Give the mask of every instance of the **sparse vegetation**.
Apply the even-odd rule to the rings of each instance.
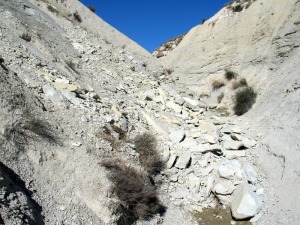
[[[245,86],[248,86],[247,82],[245,78],[243,78],[239,81],[236,81],[232,83],[232,89],[235,90],[238,88]]]
[[[221,81],[217,80],[216,80],[214,81],[213,81],[212,85],[212,89],[215,90],[219,89],[224,86],[225,86],[225,83]]]
[[[249,7],[252,3],[256,1],[257,0],[234,0],[226,4],[225,5],[226,8],[233,11],[234,12],[241,12],[245,7],[245,9],[249,8]]]
[[[50,12],[55,13],[59,13],[58,10],[51,5],[48,5],[47,8]]]
[[[30,42],[32,38],[30,34],[26,33],[24,33],[19,37],[28,42]]]
[[[226,69],[225,72],[224,76],[226,80],[227,79],[229,81],[236,78],[237,77],[237,73],[234,72],[230,70]]]
[[[241,12],[243,10],[243,6],[240,4],[238,4],[234,6],[233,5],[232,10],[234,12]]]
[[[172,74],[174,71],[174,69],[168,68],[167,67],[166,71],[168,75]]]
[[[82,18],[81,17],[77,11],[76,10],[73,14],[73,16],[77,22],[78,21],[80,24],[82,22]]]
[[[248,86],[241,90],[237,91],[235,97],[235,103],[234,108],[233,108],[236,115],[240,116],[247,112],[252,106],[255,103],[257,94],[255,92],[252,87],[248,87]]]
[[[65,62],[71,70],[75,71],[73,72],[79,73],[77,70],[75,63],[74,63],[70,60],[66,60]]]
[[[114,124],[112,124],[111,126],[111,130],[109,127],[105,126],[103,127],[102,132],[97,133],[96,135],[97,137],[102,139],[105,140],[110,143],[111,147],[114,149],[118,149],[121,145],[126,139],[126,131],[125,131],[119,127]]]
[[[117,224],[125,225],[128,224],[133,224],[137,219],[150,217],[159,212],[160,208],[161,208],[157,193],[155,186],[151,183],[149,178],[144,174],[139,172],[133,168],[126,165],[119,161],[103,161],[102,164],[105,168],[109,170],[109,178],[112,182],[114,184],[113,189],[114,193],[120,201],[119,212],[122,214]]]
[[[222,103],[221,102],[224,97],[224,93],[221,93],[217,98],[218,103]]]
[[[143,134],[136,136],[134,140],[135,148],[136,150],[139,154],[139,160],[141,164],[145,167],[146,171],[150,174],[156,174],[160,172],[163,168],[163,164],[157,152],[156,148],[157,144],[156,139],[152,134],[147,133],[143,133]]]
[[[93,12],[97,11],[96,10],[96,8],[92,6],[87,7]]]

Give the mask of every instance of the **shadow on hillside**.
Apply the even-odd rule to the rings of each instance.
[[[12,170],[1,162],[0,163],[0,175],[2,175],[4,179],[0,183],[0,188],[4,188],[7,191],[6,196],[9,196],[9,194],[14,193],[20,192],[24,194],[27,198],[28,207],[32,210],[32,218],[31,216],[26,214],[18,215],[18,217],[22,219],[24,222],[24,224],[37,225],[44,225],[43,216],[41,215],[42,209],[42,207],[33,199],[31,197],[33,193],[29,190],[27,189],[24,181]],[[1,204],[2,204],[7,207],[9,207],[9,202],[8,200],[4,198],[5,199],[1,199]],[[4,222],[0,214],[0,224],[4,224]],[[28,221],[27,223],[24,221]]]

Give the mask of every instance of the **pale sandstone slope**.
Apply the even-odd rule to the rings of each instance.
[[[200,95],[204,93],[211,95],[211,82],[222,77],[226,68],[231,69],[247,79],[248,83],[253,86],[258,94],[257,101],[252,108],[242,119],[240,126],[248,127],[251,132],[258,133],[261,137],[261,143],[253,153],[257,156],[257,164],[265,172],[266,178],[265,183],[266,191],[264,211],[265,215],[259,224],[299,224],[300,197],[297,193],[300,188],[299,176],[300,168],[299,163],[300,157],[299,152],[300,118],[299,114],[300,108],[300,70],[299,66],[300,50],[299,46],[300,34],[300,0],[258,0],[242,12],[234,13],[224,8],[213,17],[202,25],[195,27],[188,32],[177,47],[165,57],[160,58],[161,62],[168,68],[175,69],[171,76],[179,77],[178,83],[182,84],[195,91]]]

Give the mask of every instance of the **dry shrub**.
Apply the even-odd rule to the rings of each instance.
[[[248,111],[252,106],[255,103],[257,94],[255,92],[252,87],[246,87],[241,90],[237,91],[235,97],[235,105],[233,109],[234,109],[235,114],[239,116],[242,115]]]
[[[105,140],[110,143],[111,147],[114,149],[118,149],[121,145],[125,141],[127,137],[126,135],[126,131],[125,131],[119,127],[113,124],[112,126],[111,124],[111,129],[106,126],[105,125],[102,129],[102,132],[97,133],[96,136],[97,137],[102,139]],[[118,135],[118,137],[113,134],[113,132],[117,133]]]
[[[225,86],[224,82],[216,80],[214,81],[213,81],[212,85],[212,89],[215,90],[219,89],[224,86]]]
[[[47,8],[50,12],[54,13],[59,14],[59,11],[51,5],[48,5]]]
[[[73,16],[77,22],[78,21],[80,24],[82,22],[82,18],[81,17],[77,11],[76,10],[73,14]]]
[[[236,79],[237,75],[238,74],[232,71],[227,69],[226,71],[225,69],[225,74],[224,75],[225,79],[227,79],[229,81],[233,79]]]
[[[125,165],[121,162],[111,160],[102,162],[102,166],[109,170],[109,180],[111,180],[113,184],[113,189],[114,193],[120,201],[119,211],[121,214],[118,224],[131,224],[135,221],[140,218],[146,218],[150,217],[159,212],[161,206],[158,198],[156,189],[154,185],[150,181],[148,177],[144,174],[139,172],[133,168]]]
[[[24,33],[19,37],[28,42],[30,42],[32,37],[31,36],[31,35],[27,33]]]
[[[152,134],[147,133],[143,133],[143,134],[136,136],[134,140],[135,148],[138,153],[139,153],[139,160],[149,174],[156,174],[160,172],[163,168],[163,164],[157,152],[156,148],[157,144],[156,139]]]
[[[97,11],[95,10],[97,9],[93,6],[89,6],[88,8],[93,12]]]
[[[243,6],[240,4],[238,4],[234,6],[233,5],[232,10],[234,12],[241,12],[243,10]]]

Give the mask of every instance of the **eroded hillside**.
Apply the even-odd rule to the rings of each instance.
[[[225,223],[250,224],[233,220],[249,220],[253,223],[268,224],[292,224],[298,220],[297,209],[299,200],[295,205],[295,211],[289,209],[290,201],[299,197],[292,194],[298,187],[297,151],[299,128],[298,70],[296,61],[298,49],[299,2],[291,0],[286,2],[260,0],[254,1],[237,1],[203,24],[167,45],[167,56],[161,57],[159,61],[125,36],[107,24],[76,0],[12,0],[0,2],[0,122],[0,224],[149,224],[210,224]],[[251,110],[241,117],[234,116],[232,97],[240,90],[248,90],[252,93],[251,104],[241,109]],[[294,184],[286,187],[285,182]]]

